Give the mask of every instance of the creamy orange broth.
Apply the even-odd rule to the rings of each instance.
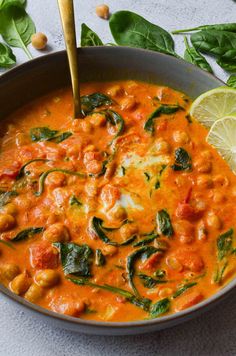
[[[8,198],[1,193],[0,232],[0,281],[13,291],[32,302],[54,311],[82,318],[103,321],[125,321],[146,319],[168,313],[174,313],[196,304],[212,295],[235,275],[236,262],[233,250],[235,241],[220,258],[217,249],[217,241],[220,235],[228,231],[230,236],[226,238],[229,245],[233,235],[229,230],[236,228],[236,179],[226,163],[213,148],[206,143],[206,129],[187,115],[190,101],[187,96],[170,88],[132,81],[82,84],[82,95],[104,93],[114,100],[112,104],[98,107],[84,119],[72,120],[72,98],[70,89],[62,89],[33,102],[11,115],[5,122],[1,130],[0,179],[1,192],[17,191]],[[59,245],[67,247],[69,243],[80,245],[86,244],[91,250],[86,277],[84,271],[67,275],[63,271]],[[71,131],[71,136],[59,143],[45,140],[32,142],[29,130],[36,127],[45,127],[59,131],[56,135]],[[180,106],[171,114],[160,114],[154,121],[154,132],[146,131],[143,126],[152,112],[163,104]],[[133,238],[129,245],[115,246],[101,240],[93,224],[93,217],[102,219],[104,228],[110,227],[118,229],[102,232],[116,245]],[[188,153],[190,165],[181,170],[174,170],[175,153],[180,147]],[[110,108],[124,119],[124,130],[114,139],[119,125],[112,125],[103,112]],[[140,253],[132,265],[134,290],[128,274],[127,261],[129,256],[146,245],[149,256]],[[45,179],[43,192],[37,196],[43,173],[56,167],[71,172],[81,172],[83,177],[52,170]],[[158,212],[168,214],[173,231],[164,231],[157,218]],[[25,239],[18,241],[13,239],[26,228],[40,228],[36,234],[25,234]],[[121,295],[98,287],[106,285],[119,288],[133,295]],[[35,158],[44,160],[33,162],[26,167],[21,178],[16,179],[22,165]],[[99,267],[94,253],[98,248],[106,263]],[[164,300],[164,309],[154,312],[154,304]],[[138,242],[149,237],[152,231],[150,242],[143,246],[133,246]],[[96,285],[76,285],[67,277]],[[139,274],[153,278],[152,283],[147,286]],[[139,305],[143,298],[147,298],[145,310]],[[81,256],[74,252],[77,261],[81,262]]]

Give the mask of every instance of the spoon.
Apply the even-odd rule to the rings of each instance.
[[[78,68],[78,60],[76,44],[76,35],[75,28],[74,11],[73,0],[58,0],[58,3],[61,19],[66,47],[69,63],[70,72],[72,85],[73,96],[74,108],[74,118],[83,118],[83,114],[81,110],[80,90],[80,86]]]

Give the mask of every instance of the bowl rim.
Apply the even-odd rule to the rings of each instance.
[[[88,320],[57,313],[30,302],[12,292],[7,288],[0,284],[0,292],[13,301],[22,306],[41,315],[71,324],[81,326],[102,329],[128,329],[133,328],[137,329],[146,327],[155,326],[161,328],[176,324],[181,321],[187,320],[188,317],[192,317],[205,311],[230,294],[236,285],[236,277],[224,287],[210,297],[195,305],[182,311],[173,314],[161,316],[157,318],[146,320],[115,322]],[[173,57],[169,55],[144,49],[121,46],[111,47],[98,46],[94,47],[77,48],[81,55],[85,54],[92,55],[105,51],[112,52],[125,51],[132,52],[137,54],[142,53],[147,53],[165,58],[171,59],[177,63],[184,65],[188,68],[192,69],[207,77],[220,85],[226,85],[224,82],[211,73],[207,72],[180,58]],[[40,64],[46,63],[49,58],[51,59],[66,56],[66,50],[60,50],[37,57],[31,60],[18,65],[15,67],[0,75],[0,82],[4,81],[13,80],[15,76],[30,69]]]

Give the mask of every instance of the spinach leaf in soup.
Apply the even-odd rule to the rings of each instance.
[[[93,94],[81,96],[81,104],[84,115],[88,115],[90,113],[95,109],[102,106],[108,106],[112,104],[113,102],[111,98],[106,95],[102,93],[93,93]]]
[[[26,0],[0,0],[0,11],[8,7],[11,7],[12,6],[24,8],[26,4]]]
[[[155,279],[150,276],[149,276],[145,274],[140,273],[139,275],[138,273],[138,276],[144,286],[145,287],[151,289],[155,287],[156,285],[161,284],[167,283],[167,281],[162,279]]]
[[[71,136],[72,136],[72,132],[71,132],[67,131],[69,132],[64,132],[60,134],[49,139],[47,140],[50,141],[57,143],[60,143],[65,140]]]
[[[95,254],[95,265],[97,266],[101,266],[105,265],[106,261],[105,256],[103,255],[101,250],[100,249],[96,249]]]
[[[108,109],[104,111],[106,118],[106,119],[112,126],[116,126],[117,127],[117,131],[115,135],[110,143],[110,144],[119,136],[123,133],[125,124],[123,119],[122,116],[113,110],[109,109]]]
[[[69,200],[69,204],[70,206],[74,206],[81,207],[83,205],[75,195],[72,195]]]
[[[233,88],[236,88],[236,75],[232,75],[228,78],[227,83],[227,85]]]
[[[10,47],[3,43],[0,43],[0,67],[7,68],[8,68],[12,66],[16,63],[16,58]]]
[[[169,214],[168,213],[166,210],[162,209],[157,214],[157,223],[159,231],[165,236],[170,237],[174,234],[173,226],[172,225]]]
[[[232,228],[227,231],[219,236],[217,240],[218,258],[219,262],[220,261],[225,257],[231,253],[232,251],[233,237],[234,231]]]
[[[184,148],[180,147],[175,150],[175,162],[171,167],[174,171],[191,170],[192,168],[192,161],[190,156],[186,150]]]
[[[195,47],[190,47],[188,41],[186,37],[184,37],[184,40],[186,48],[184,55],[184,59],[189,62],[197,66],[202,69],[207,71],[211,73],[213,73],[213,71],[211,67],[205,58],[199,53]]]
[[[93,31],[84,23],[82,23],[81,28],[81,47],[92,46],[102,46],[103,44],[101,40],[97,34]]]
[[[17,242],[29,239],[31,238],[35,235],[40,233],[44,231],[44,228],[42,227],[29,227],[31,228],[27,228],[19,232],[15,237],[11,239],[11,241],[16,242]]]
[[[58,131],[59,130],[51,130],[50,128],[46,127],[38,127],[34,128],[31,128],[30,131],[30,137],[33,142],[41,141],[45,141],[53,138],[57,135]]]
[[[0,191],[0,207],[2,207],[10,202],[12,198],[13,198],[18,195],[18,192],[14,190],[10,191]]]
[[[150,316],[151,318],[155,318],[169,311],[171,303],[169,299],[170,298],[165,298],[151,305],[150,310]]]
[[[11,46],[11,47],[15,47],[22,48],[30,60],[32,56],[27,47],[31,42],[31,38],[35,31],[35,25],[30,17],[23,8],[14,6],[10,6],[0,11],[0,33],[7,44]]]
[[[145,123],[144,128],[146,131],[151,133],[152,135],[154,132],[154,119],[155,119],[161,116],[162,114],[169,115],[173,114],[179,110],[182,109],[179,105],[172,105],[162,104],[156,109],[152,112]]]
[[[88,245],[84,244],[85,245],[80,245],[73,243],[58,243],[60,242],[52,244],[59,249],[60,253],[61,261],[63,269],[65,275],[72,274],[76,276],[88,277],[91,276],[91,262],[92,264],[91,258],[93,254],[92,250]]]
[[[190,282],[188,283],[187,283],[181,286],[180,287],[173,295],[173,297],[174,299],[181,295],[182,294],[187,290],[190,288],[191,288],[196,285],[197,285],[197,282]]]
[[[111,32],[114,39],[117,44],[123,46],[127,46],[147,49],[167,54],[178,57],[174,50],[174,42],[170,34],[162,28],[158,26],[151,23],[142,17],[135,13],[128,11],[118,11],[111,16],[109,23]]]

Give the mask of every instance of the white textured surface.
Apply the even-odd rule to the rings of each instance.
[[[134,337],[107,337],[82,335],[54,328],[30,316],[15,305],[9,304],[0,297],[0,356],[60,356],[64,355],[81,356],[100,355],[104,356],[135,355],[236,355],[236,299],[236,291],[231,297],[211,311],[196,319],[171,329],[147,335]],[[129,9],[137,12],[153,22],[169,30],[210,23],[235,22],[236,4],[233,0],[120,0],[105,0],[112,12],[123,9]],[[28,0],[28,10],[37,25],[37,30],[46,33],[49,39],[49,50],[61,50],[64,46],[56,3],[56,0]],[[107,22],[98,18],[94,14],[95,5],[102,1],[90,0],[74,0],[76,8],[76,21],[78,25],[78,36],[80,22],[85,22],[100,35],[104,42],[112,40],[109,31]],[[181,55],[183,51],[182,37],[175,36],[177,52]],[[216,75],[224,80],[228,77],[218,66],[214,65]],[[20,63],[26,59],[21,50],[14,50]],[[31,50],[34,56],[40,55],[37,51]]]

